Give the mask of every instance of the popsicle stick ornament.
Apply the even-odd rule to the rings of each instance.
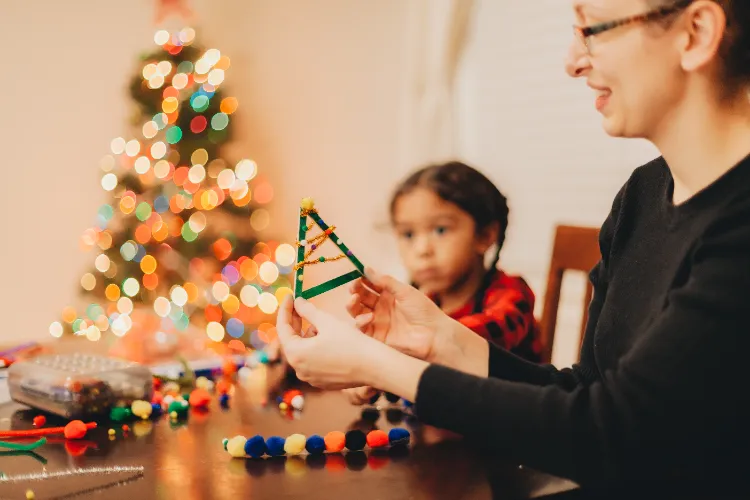
[[[298,231],[297,252],[297,259],[295,267],[294,297],[308,299],[327,292],[356,279],[364,275],[364,266],[352,252],[335,233],[335,226],[328,226],[319,215],[312,198],[304,198],[301,203]],[[354,266],[355,270],[331,279],[309,289],[305,290],[303,286],[305,269],[310,266],[335,261],[347,258]],[[315,256],[317,252],[328,239],[334,243],[342,253],[333,257]],[[320,232],[312,237],[307,235],[317,227]]]

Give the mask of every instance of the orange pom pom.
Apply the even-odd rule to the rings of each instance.
[[[87,426],[80,420],[73,420],[66,425],[64,429],[64,436],[68,439],[79,439],[83,438],[86,434],[87,430]]]
[[[216,384],[216,389],[219,394],[224,394],[228,393],[231,387],[231,382],[225,379],[220,379]]]
[[[372,448],[386,447],[389,443],[389,439],[388,436],[384,431],[380,430],[373,430],[367,434],[366,438],[367,444]]]
[[[151,399],[151,403],[154,404],[162,404],[163,400],[163,396],[161,392],[157,390],[158,391],[154,391],[154,392]]]
[[[324,437],[324,441],[326,446],[326,450],[333,453],[339,452],[343,450],[345,446],[345,433],[338,431],[331,431]]]
[[[231,360],[226,360],[222,365],[222,371],[225,376],[230,376],[236,373],[237,371],[237,367],[234,362],[230,359]]]
[[[210,403],[211,399],[211,394],[207,390],[203,389],[196,389],[191,392],[189,399],[189,403],[191,407],[200,408],[205,408]]]
[[[36,427],[43,427],[46,422],[46,417],[43,415],[38,415],[33,418],[33,425]]]

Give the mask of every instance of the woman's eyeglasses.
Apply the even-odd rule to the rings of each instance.
[[[591,38],[595,35],[600,34],[618,27],[632,24],[649,22],[660,19],[683,9],[691,4],[694,0],[681,0],[672,4],[649,11],[645,13],[628,17],[583,27],[579,26],[573,26],[575,36],[582,44],[585,48],[587,54],[591,55]]]

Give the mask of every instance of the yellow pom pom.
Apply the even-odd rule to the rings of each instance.
[[[284,450],[287,455],[297,455],[301,453],[305,449],[306,439],[305,435],[299,434],[292,434],[286,438],[284,446]]]
[[[279,405],[279,409],[283,411],[287,410],[288,408],[287,404],[285,402],[281,402]]]
[[[201,376],[196,379],[195,383],[195,387],[199,389],[210,390],[212,385],[210,380],[208,378]]]
[[[25,495],[27,500],[31,500],[35,499],[35,495],[33,491],[33,490],[28,489],[30,490],[27,490]]]
[[[244,436],[239,435],[230,439],[227,443],[226,448],[229,454],[233,457],[245,457],[245,451],[244,447],[247,440]]]
[[[312,210],[314,207],[314,200],[311,198],[303,198],[301,202],[301,208],[305,210]]]
[[[149,402],[141,400],[137,400],[132,403],[131,408],[131,413],[143,419],[147,419],[150,417],[153,410],[152,406]]]

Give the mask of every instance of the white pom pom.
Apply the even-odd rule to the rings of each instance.
[[[291,400],[291,405],[294,409],[298,410],[302,410],[304,406],[304,397],[300,395],[295,395]]]
[[[174,397],[172,395],[168,395],[163,398],[163,403],[166,407],[174,401]]]

